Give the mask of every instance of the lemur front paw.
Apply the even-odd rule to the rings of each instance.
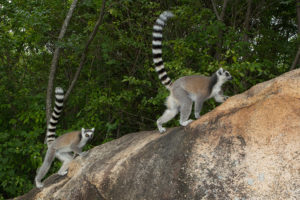
[[[229,97],[230,96],[224,96],[224,101],[226,101]]]

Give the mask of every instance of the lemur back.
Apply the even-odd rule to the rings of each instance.
[[[80,131],[74,131],[66,133],[61,136],[57,138],[53,141],[53,145],[55,145],[55,148],[58,149],[64,148],[66,145],[67,147],[71,140],[72,142],[73,143],[78,144],[80,141],[82,137],[81,138]]]
[[[199,118],[203,103],[206,100],[213,97],[218,102],[224,102],[228,97],[223,95],[221,86],[227,81],[232,79],[232,78],[229,72],[224,70],[221,68],[215,72],[212,76],[208,77],[200,75],[196,75],[186,76],[180,78],[176,80],[172,83],[170,78],[165,70],[163,61],[162,56],[162,48],[163,28],[169,18],[175,16],[169,11],[164,11],[158,18],[155,23],[153,27],[153,35],[152,46],[153,60],[155,67],[155,69],[161,82],[170,92],[170,94],[166,100],[166,104],[167,108],[164,113],[157,121],[157,127],[161,133],[167,130],[161,125],[173,119],[180,111],[180,123],[183,127],[187,125],[194,120],[189,119],[190,114],[192,110],[193,101],[195,104],[194,110],[195,114],[195,118]]]
[[[210,93],[211,94],[213,87],[217,81],[217,77],[215,74],[213,78],[200,75],[192,75],[190,76],[185,76],[178,79],[173,83],[171,90],[175,90],[177,86],[182,88],[191,95],[203,94],[201,95],[204,97],[209,97]],[[198,86],[201,84],[201,87]]]

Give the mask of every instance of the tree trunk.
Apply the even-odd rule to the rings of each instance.
[[[296,8],[297,10],[297,16],[298,30],[298,34],[300,34],[300,0],[297,0]]]
[[[248,33],[247,33],[249,30],[249,24],[251,12],[251,8],[252,0],[248,0],[248,2],[246,14],[244,24],[244,29],[245,33],[244,34],[243,41],[246,41],[244,42],[248,41]]]
[[[224,23],[225,12],[227,7],[227,5],[229,1],[230,0],[225,0],[223,1],[223,5],[222,9],[221,14],[219,14],[216,8],[216,6],[214,0],[211,0],[213,7],[213,9],[215,13],[218,20]],[[221,50],[223,42],[222,39],[223,35],[223,31],[221,30],[218,35],[218,41],[216,49],[214,57],[216,60],[220,60],[221,58],[220,53],[221,55]]]
[[[299,61],[300,53],[300,49],[299,47],[295,57],[291,67],[290,70],[291,70],[295,69]]]
[[[214,0],[211,0],[211,1],[213,8],[214,11],[217,18],[217,19],[221,21],[220,17],[215,4]]]
[[[222,10],[220,15],[220,19],[223,23],[224,20],[225,12],[227,5],[229,1],[230,0],[224,0]]]
[[[102,6],[99,17],[93,30],[86,44],[83,52],[81,56],[80,63],[75,74],[70,86],[65,95],[64,101],[66,102],[79,76],[81,69],[82,69],[85,62],[88,50],[88,49],[96,34],[98,30],[100,25],[102,24],[104,13],[106,0],[103,0],[102,2]]]
[[[297,0],[296,8],[297,12],[297,16],[298,30],[298,36],[300,33],[300,0]],[[298,50],[295,57],[291,67],[290,70],[291,70],[295,69],[299,62],[300,52],[300,47],[298,47]]]
[[[60,47],[56,47],[55,49],[53,58],[51,64],[49,76],[47,91],[46,104],[46,113],[47,127],[49,122],[51,114],[52,98],[53,88],[55,75],[59,58],[60,52]],[[68,26],[71,18],[76,7],[78,0],[74,0],[71,5],[67,15],[62,26],[58,39],[58,41],[61,41],[64,36]]]

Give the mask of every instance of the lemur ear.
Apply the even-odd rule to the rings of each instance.
[[[85,131],[85,129],[83,127],[81,130],[81,133],[84,133]]]
[[[222,75],[223,71],[224,72],[223,68],[218,68],[220,69],[216,72],[220,75]]]
[[[93,131],[91,132],[94,132],[95,128],[90,129]]]

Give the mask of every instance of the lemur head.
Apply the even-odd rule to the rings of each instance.
[[[89,140],[93,138],[95,128],[94,130],[94,128],[90,129],[88,129],[82,128],[81,131],[82,138],[88,139]]]
[[[232,80],[233,79],[229,72],[223,69],[224,68],[219,68],[217,72],[216,71],[216,75],[217,75],[219,80],[224,83],[229,80]]]

